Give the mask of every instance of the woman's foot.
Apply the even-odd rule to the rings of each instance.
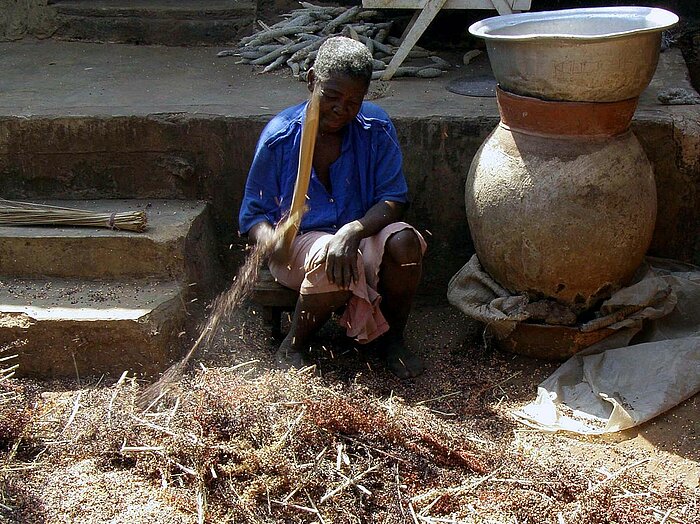
[[[387,368],[396,376],[401,379],[406,379],[416,377],[423,373],[425,369],[422,359],[414,353],[406,346],[403,338],[397,338],[386,342],[382,348],[382,352]]]
[[[333,311],[347,302],[352,292],[343,290],[334,292],[307,295],[301,294],[298,299],[289,332],[281,344],[275,355],[276,363],[280,369],[302,368],[311,365],[307,351],[309,338],[330,318]]]
[[[288,336],[281,344],[274,356],[277,367],[282,370],[301,369],[312,364],[305,353],[305,352],[294,349],[290,341],[287,340]]]

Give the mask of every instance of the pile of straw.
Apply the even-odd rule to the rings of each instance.
[[[139,232],[145,231],[147,223],[145,211],[110,212],[99,212],[79,209],[0,199],[0,226],[7,225],[21,226],[42,225],[55,225],[93,227],[102,227]]]

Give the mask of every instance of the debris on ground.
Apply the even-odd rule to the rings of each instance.
[[[659,102],[665,105],[691,105],[700,104],[700,95],[693,90],[679,87],[675,87],[673,88],[668,88],[660,90],[657,96]]]
[[[136,406],[145,384],[126,373],[116,382],[103,379],[78,384],[44,383],[14,379],[1,384],[25,392],[14,399],[15,412],[0,415],[21,421],[2,447],[0,522],[44,523],[97,522],[219,523],[336,522],[441,523],[445,522],[518,523],[621,523],[698,522],[698,491],[671,477],[662,482],[647,471],[651,454],[632,450],[620,453],[605,441],[549,435],[520,426],[506,415],[516,400],[530,395],[528,388],[515,384],[522,373],[508,356],[489,352],[472,341],[463,346],[463,333],[444,333],[441,313],[421,333],[423,346],[435,359],[428,380],[398,381],[379,368],[376,359],[340,342],[341,331],[326,333],[312,351],[320,368],[286,373],[271,369],[273,344],[265,342],[265,332],[251,312],[242,311],[223,326],[210,353],[171,393],[143,412]]]

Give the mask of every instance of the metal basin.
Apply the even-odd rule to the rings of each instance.
[[[638,97],[650,82],[657,66],[662,31],[678,23],[678,16],[664,9],[641,7],[603,7],[526,13],[492,17],[471,25],[469,31],[474,35],[485,39],[493,72],[501,88],[517,94],[551,100],[602,102],[612,102]]]

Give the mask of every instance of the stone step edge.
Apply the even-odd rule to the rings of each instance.
[[[37,322],[50,321],[99,322],[110,321],[137,321],[151,315],[163,305],[177,299],[184,308],[191,289],[187,284],[176,281],[156,281],[149,279],[122,281],[88,281],[76,279],[17,279],[0,277],[0,328],[28,326]]]
[[[149,199],[102,199],[61,200],[32,199],[44,203],[86,209],[107,213],[112,210],[127,211],[146,210],[148,229],[142,233],[95,228],[60,226],[52,227],[30,226],[0,226],[0,251],[4,251],[4,259],[0,257],[0,277],[35,278],[58,278],[94,280],[123,280],[128,278],[175,279],[190,282],[198,282],[205,287],[220,278],[221,272],[216,234],[211,216],[211,206],[204,200]],[[64,254],[72,250],[80,250],[72,261],[66,261]],[[43,249],[43,257],[37,257],[38,249]],[[33,256],[35,260],[27,264],[28,258]]]
[[[93,6],[78,2],[59,2],[51,5],[59,15],[86,17],[107,18],[109,17],[120,18],[161,19],[207,21],[219,21],[226,20],[235,21],[242,14],[253,14],[257,11],[255,2],[237,2],[235,7],[222,7],[210,6],[201,8],[178,6],[117,6]]]
[[[14,279],[10,286],[0,285],[0,304],[10,304],[0,307],[0,351],[9,355],[17,353],[17,376],[44,378],[74,378],[77,372],[80,377],[107,375],[117,377],[125,370],[144,376],[157,376],[183,354],[188,325],[194,317],[186,309],[187,286],[177,281],[83,282],[72,280],[38,280]],[[92,306],[106,305],[77,315],[82,305],[88,309],[90,299],[96,301]],[[100,292],[108,292],[118,295],[110,297],[111,302],[99,302]],[[147,292],[142,296],[133,293],[143,285]],[[35,301],[35,295],[48,289],[46,293]]]

